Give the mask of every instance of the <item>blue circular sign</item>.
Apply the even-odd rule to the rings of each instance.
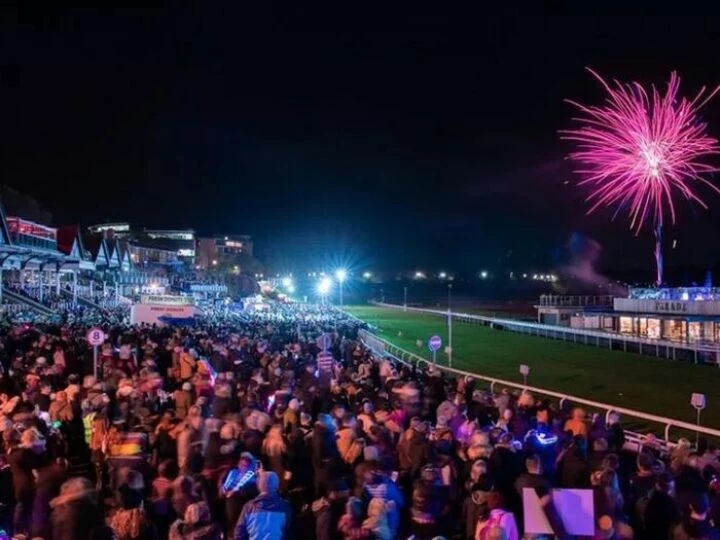
[[[442,341],[441,337],[437,335],[432,335],[434,336],[431,336],[428,342],[428,346],[431,351],[436,352],[442,347]]]

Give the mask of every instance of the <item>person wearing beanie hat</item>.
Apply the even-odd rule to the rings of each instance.
[[[278,492],[279,484],[279,477],[273,471],[261,471],[258,475],[258,487],[260,494],[255,498],[244,505],[236,526],[233,538],[239,539],[248,538],[275,538],[280,539],[285,538],[290,524],[292,512],[290,504],[279,496]]]

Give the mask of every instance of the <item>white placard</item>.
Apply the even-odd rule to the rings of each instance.
[[[562,522],[567,534],[573,536],[593,536],[595,532],[593,492],[587,489],[552,489],[551,494],[553,505]],[[536,492],[533,488],[523,488],[523,511],[525,533],[554,535],[554,533]]]

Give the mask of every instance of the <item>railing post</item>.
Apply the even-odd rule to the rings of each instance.
[[[671,426],[671,424],[666,424],[664,432],[665,442],[668,443],[669,443],[669,433]]]

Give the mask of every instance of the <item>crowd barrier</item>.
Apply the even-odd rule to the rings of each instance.
[[[720,367],[720,344],[694,343],[685,343],[622,335],[605,331],[581,329],[508,319],[455,312],[451,312],[453,320],[473,324],[478,324],[520,333],[575,343],[631,352],[676,360],[684,360],[715,365]],[[424,308],[420,308],[377,302],[371,302],[377,306],[448,318],[448,311]]]
[[[535,395],[557,398],[562,406],[567,401],[577,405],[582,405],[600,411],[604,411],[607,417],[614,412],[630,418],[653,423],[664,426],[663,441],[666,448],[672,446],[677,442],[670,439],[670,432],[672,428],[701,434],[720,440],[720,430],[709,428],[683,421],[642,412],[546,389],[482,375],[435,364],[436,368],[448,373],[458,376],[467,376],[490,383],[491,392],[498,386],[530,391]],[[362,343],[376,354],[382,356],[387,356],[408,365],[432,364],[429,360],[395,345],[388,341],[366,330],[360,330],[359,337]],[[648,436],[635,431],[625,430],[628,442],[638,448],[648,443]]]

